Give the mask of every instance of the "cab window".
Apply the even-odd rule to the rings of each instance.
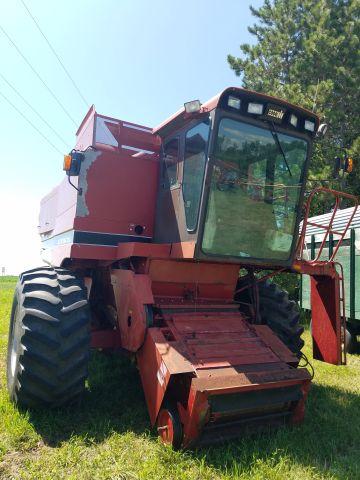
[[[178,183],[178,173],[179,151],[179,138],[173,138],[165,144],[163,151],[163,168],[164,188],[170,188]]]
[[[202,122],[191,129],[186,133],[185,142],[183,177],[183,186],[182,184],[187,229],[191,231],[195,230],[197,225],[199,208],[200,204],[206,161],[207,144],[209,133],[209,124]]]

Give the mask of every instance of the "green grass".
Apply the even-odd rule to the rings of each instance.
[[[306,420],[303,425],[295,428],[284,428],[259,434],[245,435],[240,439],[224,445],[195,451],[175,452],[161,444],[150,427],[138,374],[134,365],[127,360],[116,356],[94,353],[91,362],[88,390],[82,406],[62,411],[22,412],[9,403],[6,390],[5,363],[8,323],[15,279],[0,278],[0,479],[49,479],[92,479],[132,480],[137,479],[190,479],[194,480],[219,479],[313,480],[320,479],[360,479],[360,356],[349,356],[349,366],[336,368],[313,361],[316,374],[308,402]],[[308,332],[305,353],[310,356]]]

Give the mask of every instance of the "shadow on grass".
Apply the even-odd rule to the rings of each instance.
[[[80,436],[92,443],[97,443],[101,442],[114,432],[120,432],[132,431],[136,433],[142,433],[150,428],[150,426],[140,379],[136,366],[125,356],[114,354],[105,354],[93,352],[90,360],[89,371],[88,388],[80,404],[62,409],[46,410],[36,410],[30,411],[30,421],[36,430],[40,434],[47,445],[55,447],[72,436]]]
[[[249,472],[257,460],[274,466],[285,459],[291,463],[312,468],[319,473],[333,475],[339,478],[360,478],[359,456],[360,438],[360,396],[332,387],[313,385],[307,404],[306,421],[301,426],[283,428],[245,435],[237,440],[225,444],[184,453],[184,456],[196,458],[225,473],[230,471]],[[114,432],[120,433],[130,431],[139,434],[149,431],[150,425],[140,380],[136,367],[128,359],[114,355],[106,355],[94,353],[90,364],[89,390],[80,406],[61,410],[31,412],[29,419],[46,444],[56,447],[74,435],[79,436],[92,443],[102,442]],[[150,439],[156,441],[156,431],[150,430]]]

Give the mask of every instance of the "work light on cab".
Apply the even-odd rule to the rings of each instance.
[[[241,100],[240,99],[233,96],[229,96],[228,99],[228,103],[227,101],[228,106],[235,109],[240,110],[241,102]]]
[[[314,122],[309,120],[305,120],[304,126],[305,130],[307,130],[313,132],[315,131],[315,124]]]
[[[296,115],[292,114],[291,113],[290,120],[290,124],[294,127],[296,128],[298,123],[298,119]]]
[[[263,111],[264,107],[263,104],[250,102],[248,105],[248,113],[260,115],[264,112]]]
[[[184,103],[185,112],[188,113],[197,113],[199,112],[201,108],[201,104],[200,100],[195,100],[191,101]]]

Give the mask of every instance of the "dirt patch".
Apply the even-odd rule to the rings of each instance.
[[[40,456],[42,451],[45,446],[43,442],[38,442],[37,446],[30,450],[24,451],[12,451],[5,454],[0,462],[0,480],[16,480],[20,479],[20,472],[25,462],[29,460],[34,459],[34,460]]]

